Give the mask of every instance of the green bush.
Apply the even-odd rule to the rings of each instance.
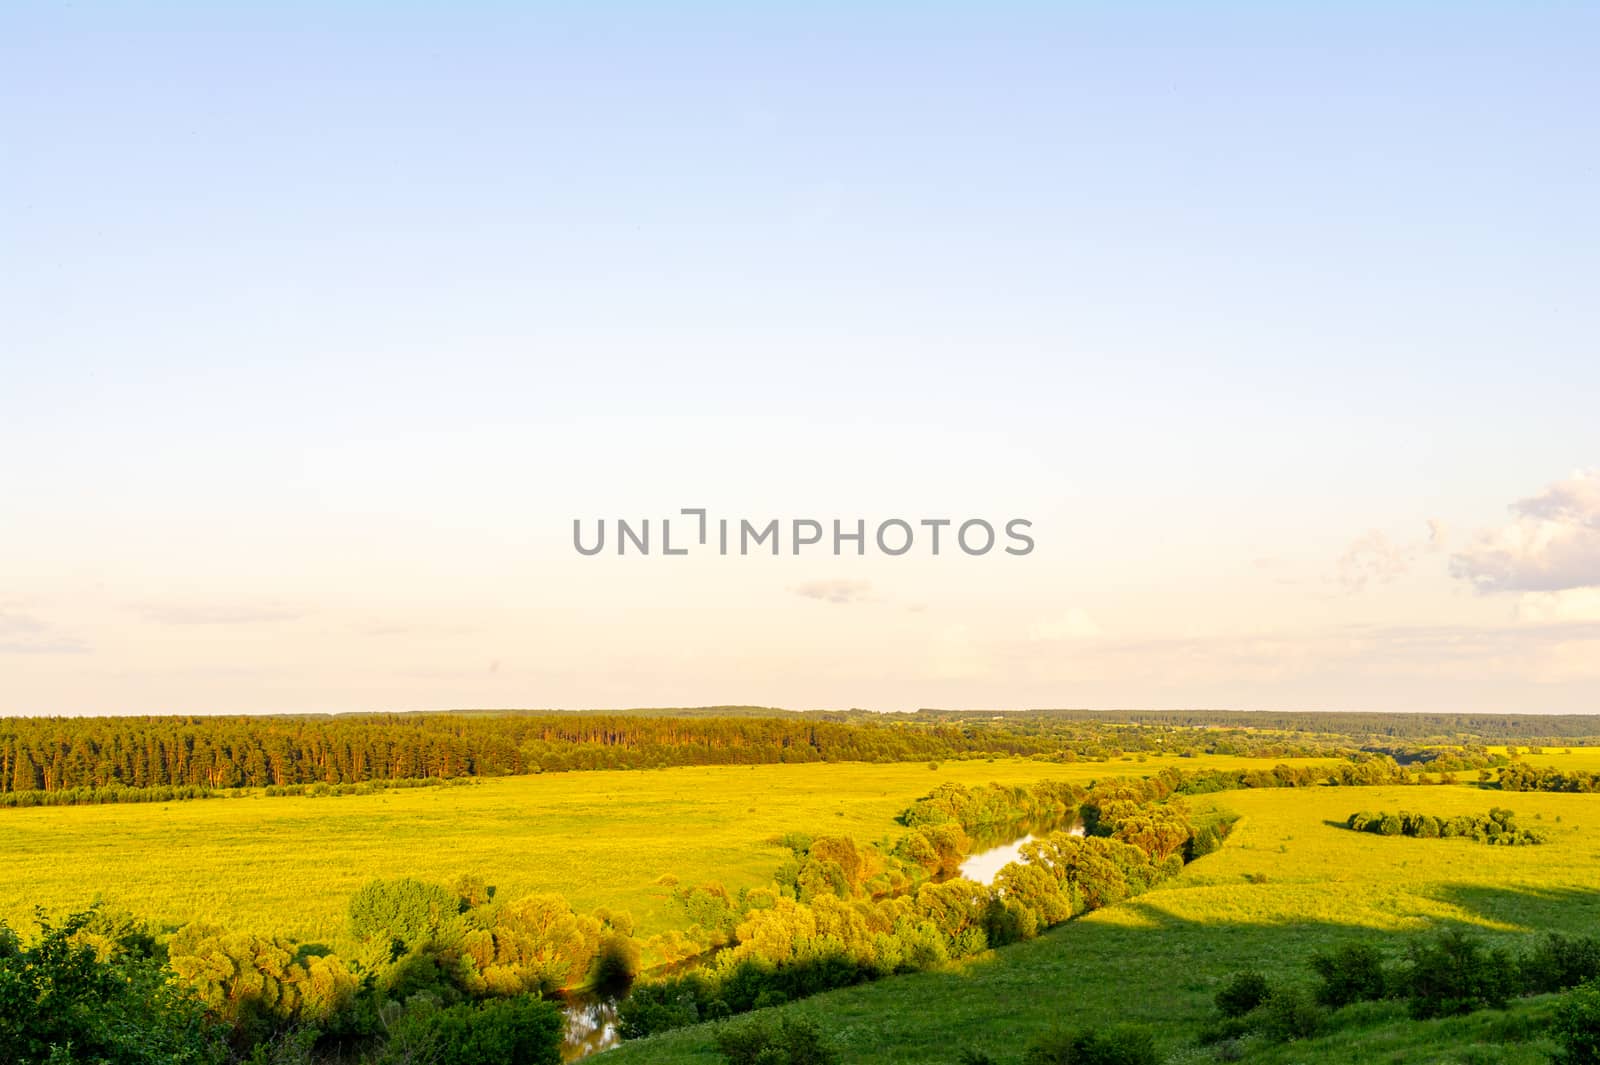
[[[385,1049],[377,1060],[378,1065],[408,1065],[422,1061],[434,1065],[560,1065],[564,1020],[555,1004],[531,995],[476,1004],[465,1003],[442,1009],[426,1001],[414,1005],[390,1025]]]
[[[813,1022],[805,1019],[785,1017],[776,1024],[765,1018],[740,1025],[724,1027],[716,1033],[717,1048],[731,1065],[838,1065],[839,1055],[826,1041],[820,1028]]]
[[[1600,940],[1587,936],[1569,937],[1556,933],[1549,933],[1519,961],[1519,973],[1522,993],[1533,994],[1558,992],[1600,978]]]
[[[590,969],[589,984],[603,990],[619,990],[627,987],[633,980],[639,968],[640,960],[639,948],[631,937],[612,931],[602,939]]]
[[[1519,977],[1515,960],[1503,949],[1490,950],[1458,929],[1450,929],[1431,941],[1413,944],[1408,964],[1397,977],[1398,989],[1407,999],[1413,1017],[1428,1018],[1469,1013],[1482,1008],[1504,1009],[1509,997],[1517,993]]]
[[[1326,1007],[1337,1008],[1359,1001],[1378,1000],[1385,997],[1387,984],[1381,953],[1369,944],[1351,942],[1328,954],[1317,953],[1309,962],[1321,981],[1316,991],[1316,1000]]]
[[[1087,1029],[1070,1032],[1050,1032],[1036,1039],[1023,1054],[1023,1065],[1158,1065],[1160,1059],[1152,1035],[1145,1029],[1128,1026],[1121,1026],[1101,1030]]]
[[[170,981],[170,972],[155,960],[130,951],[109,951],[104,958],[77,937],[94,921],[92,913],[78,913],[57,926],[40,913],[37,918],[42,930],[34,941],[24,944],[4,923],[0,923],[0,1059],[8,1065],[43,1065],[65,1061],[112,1065],[216,1065],[227,1060],[226,1048],[198,1001],[180,992]]]
[[[352,937],[363,941],[380,940],[393,943],[396,954],[424,945],[434,939],[461,912],[462,902],[457,895],[444,887],[410,878],[393,880],[377,880],[369,882],[352,896],[348,905],[349,926]]]
[[[1555,1065],[1600,1065],[1600,981],[1591,981],[1568,993],[1558,1006],[1550,1031],[1559,1048],[1554,1059]]]
[[[1297,987],[1283,987],[1269,994],[1257,1013],[1259,1031],[1269,1039],[1280,1042],[1287,1042],[1315,1037],[1324,1027],[1326,1020],[1325,1012],[1306,991]]]
[[[1265,977],[1257,971],[1242,971],[1234,974],[1217,993],[1214,1000],[1216,1007],[1223,1016],[1229,1018],[1242,1017],[1257,1008],[1268,996],[1270,989]]]

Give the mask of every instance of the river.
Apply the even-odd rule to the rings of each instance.
[[[617,1027],[617,1006],[624,994],[604,994],[592,991],[577,990],[566,992],[562,997],[566,1026],[563,1060],[569,1062],[592,1056],[621,1042]],[[1063,829],[1060,823],[1037,828],[1024,824],[973,834],[974,846],[984,848],[968,855],[954,872],[946,875],[945,879],[964,878],[988,886],[1005,865],[1020,860],[1022,847],[1029,842]],[[1084,836],[1084,824],[1078,818],[1065,827],[1067,834]],[[694,967],[694,961],[673,967],[678,971]]]

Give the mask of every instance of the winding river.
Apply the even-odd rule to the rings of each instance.
[[[584,990],[572,990],[561,995],[567,1027],[562,1060],[569,1062],[589,1057],[618,1044],[617,1007],[625,993],[607,994]],[[1080,818],[1067,824],[1056,823],[1035,827],[1025,823],[972,834],[974,849],[957,868],[940,879],[964,878],[985,885],[991,884],[996,874],[1007,864],[1020,860],[1022,846],[1064,828],[1069,835],[1084,836],[1084,825]],[[695,961],[674,966],[678,970],[694,967]]]

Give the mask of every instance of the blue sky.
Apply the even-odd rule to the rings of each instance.
[[[764,701],[789,705],[1165,705],[1594,708],[1588,568],[1554,588],[1473,584],[1490,544],[1525,519],[1506,507],[1566,485],[1583,500],[1600,450],[1597,159],[1600,11],[1575,5],[934,5],[254,5],[17,3],[0,15],[0,482],[0,670],[12,675],[2,712]],[[1032,515],[1044,532],[1023,569],[873,563],[670,571],[575,559],[565,538],[574,515],[631,515],[698,503],[753,515],[961,512]],[[868,584],[865,602],[817,604],[792,588],[827,579]],[[1443,625],[1487,651],[1442,670],[1438,645],[1415,640]],[[1535,539],[1591,549],[1584,510]],[[1377,581],[1340,577],[1363,552],[1393,553]]]

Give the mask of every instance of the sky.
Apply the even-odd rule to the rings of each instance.
[[[753,704],[798,708],[1045,707],[1600,712],[1600,137],[1600,8],[1574,4],[980,4],[40,3],[0,6],[0,714],[190,713]],[[1029,520],[1031,553],[771,554],[579,554],[572,524],[677,518],[684,507],[737,521]]]

